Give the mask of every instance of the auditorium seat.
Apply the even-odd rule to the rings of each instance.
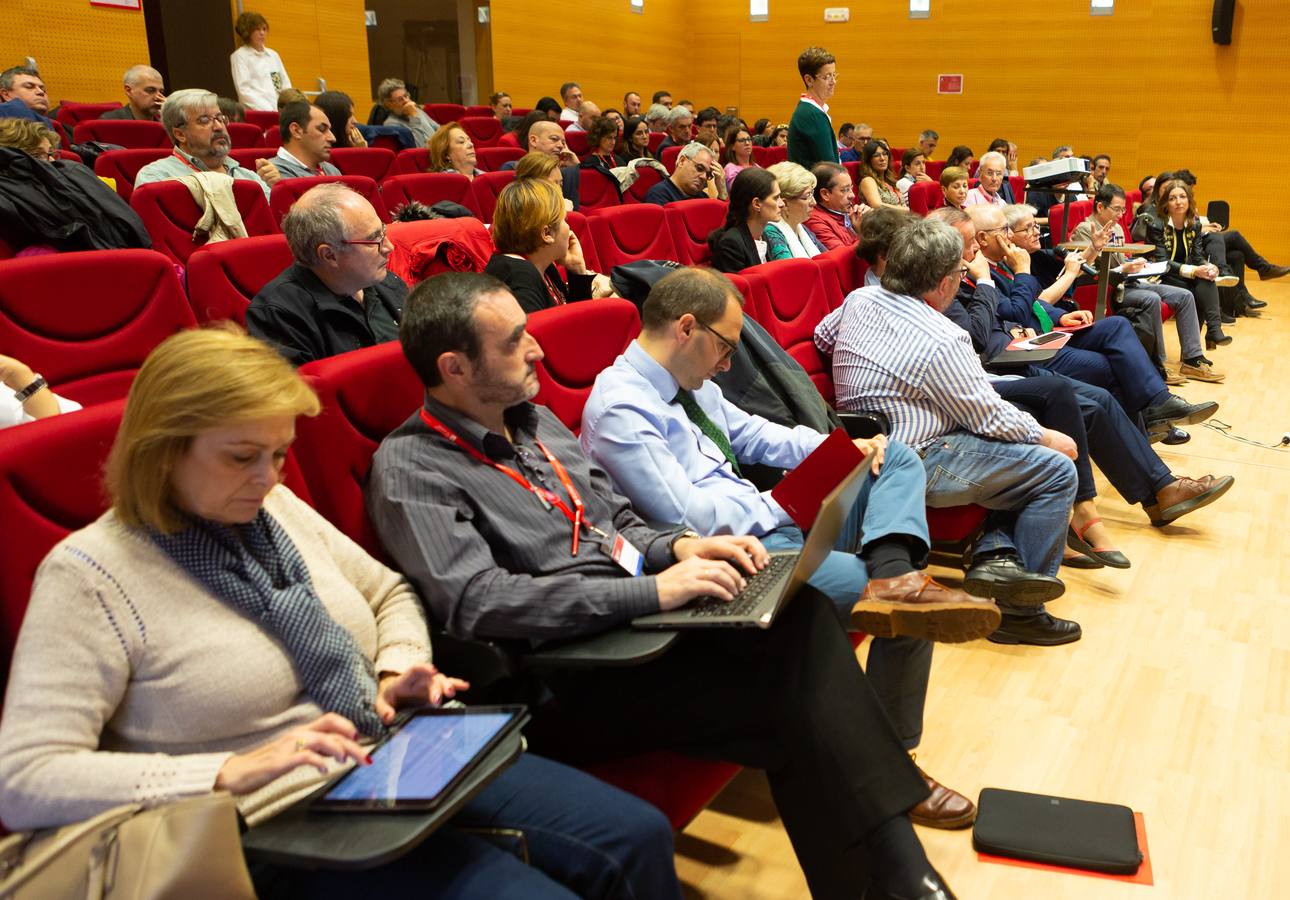
[[[841,164],[848,173],[851,179],[857,199],[861,199],[859,187],[860,181],[862,177],[860,173],[861,162],[855,161],[848,161]]]
[[[57,393],[86,405],[124,397],[136,371],[150,351],[169,335],[196,324],[171,260],[152,250],[131,249],[43,255],[5,261],[0,286],[0,348],[42,374]]]
[[[61,161],[83,164],[84,160],[79,155],[72,151],[65,149],[59,149],[57,152],[58,156]]]
[[[263,286],[283,272],[294,260],[284,235],[274,234],[216,243],[199,248],[189,258],[186,278],[190,305],[199,324],[227,319],[244,325],[246,307]]]
[[[500,170],[505,163],[512,161],[518,161],[526,154],[516,146],[506,146],[500,144],[496,146],[476,149],[477,167],[481,170],[487,172]]]
[[[429,103],[423,107],[426,113],[437,123],[441,125],[448,122],[461,119],[465,113],[465,105],[453,103]]]
[[[99,155],[94,162],[94,171],[97,176],[114,179],[116,193],[124,200],[129,201],[133,190],[133,183],[140,169],[150,163],[169,156],[172,151],[168,149],[154,148],[156,149],[135,149],[109,150]]]
[[[582,131],[566,131],[565,136],[566,144],[568,149],[580,158],[588,156],[591,152],[586,133]]]
[[[513,131],[505,131],[502,135],[499,141],[499,146],[520,149],[519,140],[517,134]]]
[[[362,147],[358,148],[332,148],[329,161],[345,175],[359,175],[367,177],[378,183],[388,175],[394,174],[395,160],[395,153],[391,150],[379,147]]]
[[[676,168],[678,156],[682,147],[674,145],[663,149],[661,156],[660,161],[670,174],[674,173]]]
[[[75,126],[81,122],[99,119],[104,114],[120,108],[123,104],[116,102],[94,103],[80,103],[69,101],[61,101],[58,108],[56,120],[67,128],[74,130]]]
[[[1093,200],[1082,200],[1070,204],[1058,203],[1054,204],[1048,211],[1048,225],[1053,247],[1065,241],[1077,225],[1092,214]]]
[[[584,168],[580,173],[579,184],[580,207],[588,210],[621,205],[622,201],[616,179],[597,170]]]
[[[482,222],[486,224],[491,224],[497,197],[501,190],[515,179],[515,174],[513,170],[494,172],[487,172],[477,176],[472,182],[471,195],[474,201],[466,205],[474,209]]]
[[[1008,180],[1016,203],[1025,203],[1025,180],[1024,176],[1016,175],[1018,176],[1008,176]]]
[[[770,262],[744,270],[741,274],[749,284],[751,296],[744,310],[768,331],[780,346],[803,367],[827,402],[833,405],[834,395],[830,364],[813,343],[814,329],[831,309],[818,264],[808,259],[787,259]]]
[[[264,129],[249,122],[231,122],[226,125],[233,149],[264,147]]]
[[[939,182],[940,177],[946,165],[946,161],[935,161],[927,160],[925,166],[925,172],[935,182]]]
[[[868,263],[856,255],[854,246],[833,249],[817,255],[811,259],[819,268],[822,282],[830,310],[836,309],[850,293],[864,284],[864,278],[868,268]]]
[[[1126,210],[1124,216],[1121,217],[1120,223],[1124,231],[1126,241],[1131,241],[1131,237],[1132,223],[1135,217],[1134,207],[1142,202],[1142,196],[1138,188],[1130,191],[1126,192]]]
[[[668,136],[665,132],[649,132],[649,142],[648,147],[651,154],[657,153],[658,148]]]
[[[429,158],[428,151],[424,148],[408,148],[402,150],[397,154],[395,164],[395,171],[389,174],[410,174],[427,173],[429,169]]]
[[[420,173],[389,176],[380,183],[380,192],[386,208],[392,217],[400,207],[412,200],[429,206],[441,201],[450,201],[467,207],[472,199],[471,180],[459,173]]]
[[[598,258],[590,232],[587,215],[579,211],[568,211],[566,215],[566,221],[578,241],[583,254],[585,267],[590,271],[610,275],[610,271],[603,271]]]
[[[910,210],[920,216],[925,216],[933,209],[939,208],[945,205],[943,191],[938,181],[932,181],[912,184],[908,193]]]
[[[973,160],[973,162],[969,165],[968,170],[970,177],[976,177],[979,166],[979,160]]]
[[[640,203],[607,208],[596,211],[588,217],[597,256],[604,271],[610,271],[615,266],[631,261],[645,259],[659,259],[676,260],[678,255],[665,222],[663,208],[654,204]]]
[[[343,175],[280,179],[271,189],[270,206],[276,224],[280,227],[282,220],[296,200],[311,188],[321,184],[337,182],[344,184],[360,194],[369,201],[382,221],[388,223],[390,218],[374,180],[368,177],[352,175]]]
[[[787,147],[783,146],[777,147],[765,147],[753,146],[754,160],[762,167],[767,168],[777,163],[782,162],[787,160]]]
[[[490,115],[478,117],[464,116],[456,121],[470,137],[476,149],[496,146],[502,134],[501,121],[494,117]]]
[[[491,106],[481,105],[470,105],[465,107],[463,117],[489,117],[494,115]]]
[[[176,179],[140,185],[132,194],[130,204],[141,218],[153,241],[153,249],[166,254],[175,262],[185,264],[192,253],[199,245],[193,237],[193,230],[203,214],[185,184]],[[248,235],[274,234],[278,230],[260,184],[249,180],[233,180],[233,194]]]
[[[273,162],[276,154],[276,149],[264,147],[254,147],[250,148],[234,148],[229,151],[229,158],[233,159],[241,166],[253,172],[258,172],[257,160],[265,160]]]
[[[170,149],[173,145],[164,128],[159,122],[128,120],[114,120],[94,119],[81,122],[75,126],[73,133],[73,141],[78,144],[94,141],[119,145],[129,149],[148,149],[163,148]]]
[[[280,130],[280,112],[272,110],[253,110],[247,109],[245,113],[245,122],[258,127],[262,133],[271,130]]]
[[[396,154],[404,148],[399,138],[394,135],[388,134],[382,134],[374,137],[368,144],[369,148],[383,149]]]
[[[686,265],[705,266],[710,265],[711,253],[707,240],[709,233],[724,225],[729,205],[725,201],[705,198],[670,204],[664,207],[664,215],[677,255],[676,260]]]

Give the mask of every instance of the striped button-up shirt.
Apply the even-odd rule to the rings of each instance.
[[[898,295],[879,286],[863,287],[849,295],[834,322],[836,334],[817,333],[817,344],[824,353],[832,352],[837,408],[849,411],[876,411],[885,413],[893,423],[891,437],[920,450],[950,431],[961,430],[998,441],[1038,443],[1043,433],[1035,419],[999,398],[973,349],[968,333],[919,299]]]

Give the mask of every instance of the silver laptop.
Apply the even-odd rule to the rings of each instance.
[[[833,549],[864,480],[869,466],[862,461],[824,498],[814,524],[800,552],[790,551],[770,553],[771,562],[765,569],[748,579],[744,589],[729,603],[713,597],[701,597],[678,609],[639,617],[632,621],[633,627],[641,629],[659,629],[751,627],[769,628],[784,606],[811,577]]]

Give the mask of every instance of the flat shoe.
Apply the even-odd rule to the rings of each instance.
[[[1074,569],[1092,570],[1104,568],[1104,564],[1091,557],[1081,553],[1077,553],[1072,555],[1063,557],[1060,565]]]
[[[1075,528],[1073,524],[1068,524],[1067,546],[1106,566],[1119,569],[1130,569],[1131,563],[1127,557],[1117,549],[1109,548],[1095,548],[1084,539],[1080,531]],[[1085,533],[1089,527],[1101,522],[1101,518],[1094,518],[1085,527]]]

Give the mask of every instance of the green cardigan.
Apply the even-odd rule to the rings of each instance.
[[[820,161],[839,162],[837,143],[829,117],[815,105],[805,100],[800,100],[789,123],[788,142],[788,159],[808,169]]]

